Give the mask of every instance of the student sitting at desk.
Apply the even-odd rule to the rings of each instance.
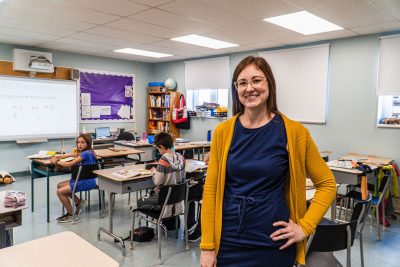
[[[75,165],[79,164],[82,165],[88,165],[96,163],[96,156],[92,148],[92,138],[88,135],[84,134],[80,134],[76,140],[76,144],[77,152],[75,153],[62,155],[53,157],[50,161],[54,164],[57,164],[63,167],[70,168]],[[75,195],[71,196],[72,189],[74,186],[75,180],[71,180],[61,181],[57,186],[57,194],[61,202],[66,209],[68,213],[64,215],[57,218],[57,222],[60,223],[73,222],[72,208],[70,200],[69,202],[69,197],[74,197],[74,201],[76,205],[76,214],[79,214],[85,204],[85,200],[81,200]],[[86,179],[78,182],[76,189],[76,192],[83,191],[88,191],[96,187],[96,178],[91,179]],[[74,159],[70,161],[61,161],[62,158],[74,157]]]
[[[153,180],[154,183],[157,187],[148,194],[141,199],[139,199],[137,204],[138,208],[161,209],[161,208],[158,204],[158,199],[159,187],[163,185],[173,185],[179,183],[183,181],[185,177],[185,160],[181,154],[177,153],[172,150],[173,144],[173,139],[171,135],[165,132],[162,132],[155,136],[154,144],[161,155],[162,155],[156,167],[152,169],[154,173]],[[170,216],[172,212],[174,207],[167,206],[164,216],[166,217]],[[178,204],[175,207],[175,213],[179,213],[183,210],[183,206]]]

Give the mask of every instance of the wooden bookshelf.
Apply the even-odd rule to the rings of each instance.
[[[180,137],[180,129],[176,128],[174,123],[172,123],[172,114],[173,108],[179,100],[180,92],[175,92],[168,91],[166,92],[158,92],[154,93],[150,92],[148,94],[148,134],[154,135],[162,131],[169,132],[174,138]]]

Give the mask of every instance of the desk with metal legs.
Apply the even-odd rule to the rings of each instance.
[[[50,222],[50,197],[49,193],[50,177],[65,174],[69,172],[58,171],[50,161],[49,159],[32,159],[31,164],[31,211],[34,212],[34,180],[40,178],[46,177],[46,187],[47,209],[47,222]],[[145,152],[138,150],[132,149],[128,149],[120,151],[113,151],[106,149],[102,149],[98,150],[94,150],[97,156],[102,159],[119,158],[124,157],[135,154],[139,155]]]
[[[97,232],[97,239],[100,240],[100,233],[103,232],[111,236],[116,240],[122,245],[122,255],[125,256],[126,254],[124,241],[122,237],[115,234],[113,227],[113,210],[115,199],[115,194],[123,194],[141,190],[145,189],[154,188],[154,184],[152,180],[152,175],[147,174],[129,178],[122,178],[115,175],[113,173],[122,169],[128,170],[135,169],[144,169],[144,165],[131,165],[133,166],[117,167],[113,168],[94,171],[98,176],[98,185],[100,190],[105,190],[109,198],[108,208],[109,220],[109,228],[100,227]]]

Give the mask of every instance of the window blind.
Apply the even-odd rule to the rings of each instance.
[[[212,89],[225,89],[230,88],[230,82],[229,57],[218,57],[220,58],[207,59],[203,60],[189,61],[185,62],[185,89],[189,90]]]

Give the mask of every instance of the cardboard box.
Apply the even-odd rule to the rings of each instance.
[[[166,92],[166,88],[161,86],[149,86],[148,88],[150,93],[155,93]]]

